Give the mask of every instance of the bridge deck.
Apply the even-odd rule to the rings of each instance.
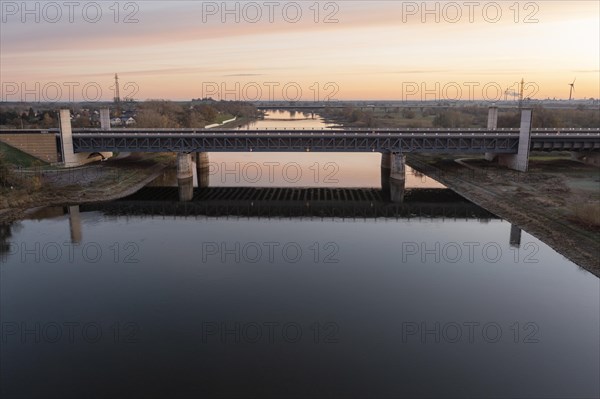
[[[320,129],[308,130],[216,130],[158,130],[121,129],[108,131],[77,131],[73,133],[73,141],[75,152],[100,152],[104,151],[123,152],[159,152],[163,151],[180,152],[366,152],[481,153],[486,152],[516,154],[520,135],[517,129],[503,129],[497,130],[475,129],[350,129],[333,131]],[[580,151],[600,150],[600,131],[589,129],[551,129],[532,132],[531,149],[549,151],[557,150]]]
[[[73,151],[82,153],[101,152],[304,152],[405,152],[442,153],[481,153],[485,152],[510,154],[518,152],[519,129],[498,129],[490,130],[478,128],[438,129],[407,129],[403,128],[385,129],[352,128],[346,129],[258,129],[254,130],[222,129],[168,129],[73,129]],[[544,151],[600,151],[600,128],[561,128],[557,129],[533,129],[531,136],[531,150]],[[50,134],[59,132],[53,129],[37,132]]]

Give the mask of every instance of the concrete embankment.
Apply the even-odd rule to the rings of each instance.
[[[47,170],[22,173],[23,177],[36,180],[39,187],[19,188],[4,191],[0,203],[0,222],[8,222],[19,219],[28,209],[46,206],[55,206],[112,200],[128,196],[139,190],[159,176],[163,170],[174,163],[174,156],[165,154],[158,155],[149,154],[133,156],[78,168],[58,170]]]

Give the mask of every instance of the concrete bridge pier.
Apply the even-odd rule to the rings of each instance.
[[[405,187],[406,172],[405,168],[406,164],[406,156],[400,153],[392,153],[391,156],[390,185],[390,197],[392,202],[397,203],[401,203],[404,201]]]
[[[107,108],[105,108],[100,110],[100,119],[101,129],[104,130],[109,130],[111,129],[110,120],[110,110]]]
[[[392,154],[390,153],[382,153],[381,165],[381,169],[384,170],[391,170],[391,164]]]
[[[187,202],[192,200],[193,196],[193,170],[192,155],[188,153],[177,153],[177,176],[179,192],[179,200],[183,202]]]
[[[94,153],[75,153],[73,144],[71,118],[69,109],[61,109],[59,113],[60,139],[63,165],[66,167],[74,167],[79,166],[102,159],[108,158],[112,156],[112,152]],[[109,130],[110,128],[110,120],[106,118],[109,111],[108,109],[101,109],[101,128]]]
[[[390,201],[394,203],[403,203],[405,194],[405,180],[400,181],[393,179],[389,179],[389,187]]]
[[[381,184],[383,195],[385,199],[390,200],[391,196],[390,192],[391,188],[390,182],[391,180],[391,153],[382,153],[381,166]]]
[[[109,130],[111,129],[110,120],[110,111],[108,108],[104,108],[100,110],[100,117],[101,129],[105,130]],[[112,157],[114,153],[110,152],[102,152],[100,154],[103,159],[107,159]]]
[[[198,188],[205,188],[209,186],[209,160],[208,153],[196,153],[196,164],[197,180]]]
[[[406,156],[400,153],[391,153],[391,169],[390,174],[391,180],[405,181],[405,174]]]
[[[402,203],[404,199],[405,187],[405,155],[398,153],[382,153],[381,170],[381,184],[384,197],[395,203]]]
[[[532,121],[532,109],[522,109],[521,114],[521,122],[520,129],[518,150],[517,154],[498,154],[498,160],[499,164],[508,168],[522,172],[527,172],[530,152]]]
[[[494,106],[490,106],[488,110],[488,116],[487,129],[489,130],[493,130],[497,129],[498,117],[498,107]],[[492,153],[485,153],[485,158],[486,160],[491,162],[492,161],[496,158],[496,154]]]

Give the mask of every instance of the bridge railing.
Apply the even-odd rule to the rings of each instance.
[[[491,130],[484,128],[324,128],[266,128],[244,129],[205,129],[183,128],[144,128],[146,129],[134,128],[130,129],[126,128],[112,129],[108,130],[99,128],[82,128],[80,129],[72,129],[74,134],[135,134],[161,133],[165,134],[197,133],[205,133],[216,134],[220,133],[235,134],[252,133],[291,132],[317,132],[333,134],[346,133],[352,132],[369,134],[392,133],[445,133],[449,134],[472,133],[492,134],[505,133],[515,133],[519,132],[519,128],[499,128]],[[600,128],[573,128],[565,127],[563,128],[536,128],[532,129],[532,134],[549,133],[565,133],[569,134],[574,133],[600,134]],[[60,133],[60,129],[0,129],[0,134],[48,134],[52,133],[56,134]]]

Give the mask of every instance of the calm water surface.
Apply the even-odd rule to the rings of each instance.
[[[522,232],[519,244],[511,225],[458,197],[430,179],[409,173],[404,204],[390,204],[382,193],[378,154],[211,154],[210,192],[198,188],[194,204],[179,204],[172,200],[169,175],[134,198],[109,204],[43,210],[25,220],[0,228],[0,389],[1,397],[334,397],[596,397],[600,396],[600,279],[576,266],[527,232]],[[272,112],[271,120],[259,121],[255,127],[322,127],[322,119]],[[277,190],[269,202],[248,187],[316,187],[322,190]],[[327,213],[332,207],[341,210],[343,218]]]

